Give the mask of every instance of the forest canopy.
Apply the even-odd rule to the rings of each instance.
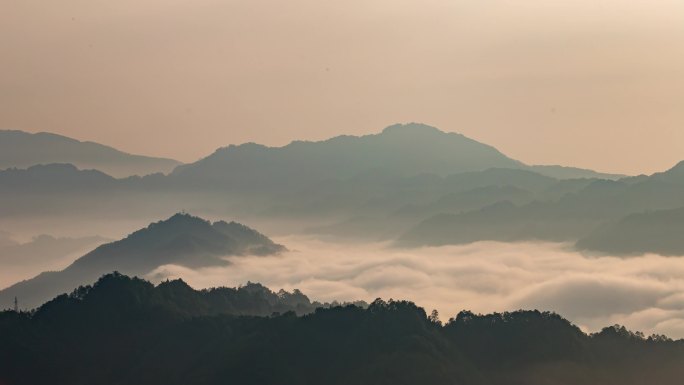
[[[166,281],[156,286],[144,280],[115,273],[103,276],[94,285],[79,287],[71,293],[62,295],[30,312],[3,311],[0,315],[0,384],[129,384],[133,383],[156,384],[423,384],[676,384],[683,374],[684,342],[657,335],[647,337],[619,326],[608,327],[597,333],[587,334],[558,314],[533,310],[480,315],[465,310],[442,323],[436,311],[428,315],[423,309],[408,301],[378,299],[370,304],[323,304],[311,301],[300,291],[276,293],[254,282],[241,287],[195,290],[180,280]]]

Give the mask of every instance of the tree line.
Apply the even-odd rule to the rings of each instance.
[[[464,311],[442,323],[436,311],[428,315],[423,309],[408,301],[378,299],[370,304],[323,304],[312,302],[301,292],[273,292],[259,284],[196,291],[180,280],[164,282],[156,286],[144,280],[114,273],[104,276],[93,285],[78,288],[70,294],[62,295],[30,312],[5,311],[0,313],[0,384],[297,384],[526,384],[679,384],[684,373],[684,342],[657,335],[647,337],[618,326],[608,327],[597,333],[587,334],[557,314],[537,311],[519,311],[482,315]]]

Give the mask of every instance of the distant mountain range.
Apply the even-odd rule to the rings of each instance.
[[[9,304],[15,296],[21,299],[24,306],[31,307],[37,306],[46,300],[73,287],[93,281],[103,274],[114,271],[118,271],[126,274],[142,276],[163,265],[172,264],[195,268],[225,265],[229,263],[222,257],[240,255],[270,255],[285,251],[284,246],[275,243],[261,233],[238,223],[220,221],[212,223],[186,214],[176,214],[169,219],[151,224],[146,228],[135,232],[121,240],[102,245],[77,260],[62,271],[42,273],[34,278],[20,282],[0,291],[0,304]]]
[[[388,240],[401,247],[412,247],[467,243],[484,240],[513,241],[541,240],[574,243],[584,249],[609,250],[590,240],[627,216],[658,210],[676,210],[684,207],[684,162],[662,173],[629,177],[560,166],[530,166],[506,156],[492,147],[454,133],[443,132],[433,127],[414,123],[388,127],[378,134],[362,136],[342,136],[319,142],[295,142],[283,147],[268,147],[252,143],[223,148],[195,163],[178,166],[169,174],[117,179],[96,170],[80,170],[72,165],[56,164],[0,171],[0,223],[28,218],[71,218],[75,221],[93,221],[128,216],[147,220],[183,208],[216,216],[230,215],[279,233],[304,233],[353,240]],[[674,239],[669,253],[679,252],[678,240]],[[632,247],[634,252],[661,252],[650,247],[646,250]]]
[[[190,180],[234,183],[241,187],[308,185],[330,179],[347,179],[365,175],[379,175],[383,177],[405,177],[423,174],[446,176],[466,172],[483,171],[490,168],[526,169],[559,179],[574,178],[598,178],[615,179],[623,176],[597,173],[589,170],[556,166],[528,166],[519,161],[509,158],[494,148],[456,133],[448,133],[427,125],[412,123],[389,126],[379,134],[360,136],[341,136],[318,142],[295,141],[286,146],[274,148],[252,143],[222,148],[211,155],[194,163],[181,166],[174,170],[172,177]]]
[[[637,255],[647,253],[655,253],[667,256],[684,256],[684,208],[675,209],[650,211],[632,214],[613,222],[605,224],[577,242],[578,249],[591,250],[620,255]]]
[[[158,158],[129,154],[101,144],[90,142],[84,142],[52,133],[30,133],[13,130],[2,130],[0,134],[0,169],[13,168],[25,168],[40,164],[63,163],[70,163],[81,169],[95,169],[116,177],[123,177],[133,175],[144,175],[161,172],[168,173],[181,163],[172,159]]]
[[[201,211],[232,214],[236,208],[248,215],[303,217],[317,216],[326,221],[336,218],[330,214],[335,211],[347,213],[377,196],[390,200],[379,205],[418,203],[405,194],[427,194],[426,198],[440,199],[436,194],[449,193],[444,187],[454,187],[463,191],[471,186],[455,186],[453,175],[469,173],[468,179],[486,188],[487,181],[477,182],[476,174],[493,168],[528,171],[526,175],[547,176],[547,181],[575,177],[616,179],[618,175],[601,174],[592,171],[555,166],[527,166],[502,154],[494,148],[457,134],[443,132],[433,127],[419,124],[392,125],[378,134],[358,137],[342,136],[319,142],[294,142],[284,147],[274,148],[253,144],[247,144],[219,149],[213,154],[194,163],[177,167],[169,176],[154,175],[143,178],[128,178],[117,180],[100,173],[65,164],[30,167],[26,169],[0,171],[0,195],[8,204],[0,204],[0,212],[7,216],[43,214],[45,209],[54,214],[96,212],[95,218],[115,204],[144,206],[142,211],[153,216],[183,207]],[[158,206],[161,196],[168,205],[150,213],[151,206]],[[34,203],[37,198],[43,202],[39,211]],[[427,191],[432,185],[439,185],[437,191]],[[155,198],[145,198],[139,194],[152,194]],[[201,194],[201,201],[191,194]]]
[[[554,241],[579,241],[577,246],[582,249],[618,254],[637,254],[649,252],[670,255],[684,255],[684,237],[678,236],[684,228],[682,213],[684,206],[684,162],[667,171],[646,177],[625,178],[618,181],[593,180],[572,192],[561,195],[558,199],[537,199],[524,204],[514,204],[508,199],[474,210],[457,213],[440,213],[426,219],[410,229],[399,238],[398,245],[409,247],[467,243],[484,240],[509,241],[539,240]]]

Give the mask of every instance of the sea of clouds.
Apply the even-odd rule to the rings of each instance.
[[[259,282],[273,289],[300,289],[313,300],[325,301],[372,300],[379,297],[411,300],[429,311],[436,308],[444,321],[465,309],[481,313],[522,309],[554,310],[590,333],[606,326],[620,324],[647,334],[656,333],[684,339],[684,258],[649,255],[626,258],[585,255],[572,250],[568,245],[552,243],[515,243],[481,242],[468,245],[409,249],[397,249],[381,243],[349,245],[298,237],[276,239],[291,250],[281,255],[269,257],[230,257],[230,266],[195,270],[166,264],[147,276],[156,280],[180,277],[194,287],[236,286],[248,282]]]

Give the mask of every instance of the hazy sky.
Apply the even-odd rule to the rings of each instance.
[[[684,158],[684,0],[413,0],[116,0],[64,0],[58,1],[4,0],[0,14],[0,128],[56,132],[82,139],[103,142],[127,151],[192,161],[226,144],[252,141],[278,146],[295,139],[321,139],[336,135],[373,133],[394,122],[420,121],[494,145],[507,154],[528,163],[561,163],[623,173],[650,172],[667,168]]]

